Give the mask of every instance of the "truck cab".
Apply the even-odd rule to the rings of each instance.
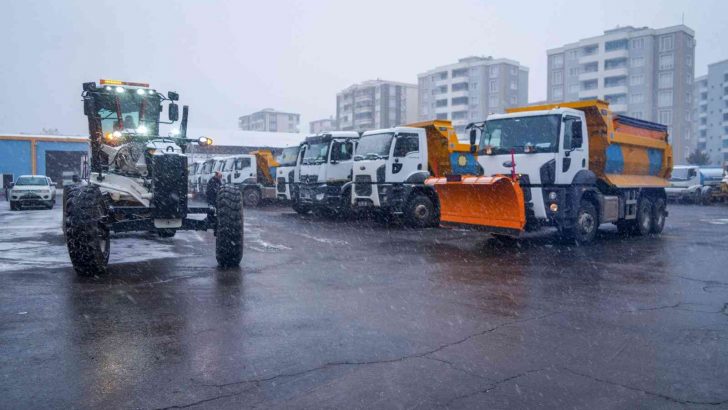
[[[668,200],[681,201],[685,201],[695,203],[700,203],[702,190],[704,184],[703,175],[700,171],[700,167],[696,165],[676,165],[673,168],[669,182],[669,186],[665,189]]]
[[[276,169],[276,180],[277,198],[280,200],[291,201],[293,197],[293,193],[295,184],[298,179],[298,166],[297,168],[300,145],[296,146],[284,148],[281,153],[277,158],[278,166]]]
[[[386,129],[367,131],[361,137],[354,159],[353,177],[355,186],[352,196],[352,205],[358,210],[370,209],[379,214],[395,216],[403,216],[408,223],[414,226],[432,226],[437,224],[437,197],[432,189],[423,185],[430,173],[428,163],[428,139],[426,129],[419,127],[395,127]]]
[[[568,108],[559,108],[551,110],[523,112],[507,114],[489,115],[479,141],[478,162],[486,176],[516,174],[520,176],[520,182],[526,204],[526,217],[531,226],[541,224],[553,218],[558,211],[558,202],[555,213],[551,205],[554,199],[572,197],[565,188],[588,182],[594,183],[594,177],[588,170],[589,139],[584,137],[588,133],[584,112]]]
[[[294,201],[294,209],[300,213],[305,213],[311,210],[321,212],[345,214],[351,210],[351,189],[353,158],[355,149],[359,138],[359,133],[351,131],[334,131],[307,137],[300,147],[299,161],[300,167],[299,181],[296,187],[297,195]]]

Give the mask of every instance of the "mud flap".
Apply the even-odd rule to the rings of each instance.
[[[518,182],[504,176],[486,177],[464,176],[456,178],[435,177],[426,179],[425,184],[434,187],[439,199],[441,221],[447,223],[473,225],[486,230],[517,235],[523,231],[526,222],[523,192]]]

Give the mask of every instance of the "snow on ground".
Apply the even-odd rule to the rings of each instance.
[[[46,268],[71,265],[65,244],[61,227],[62,216],[61,209],[58,205],[51,210],[32,210],[10,211],[8,201],[0,203],[0,271],[3,272],[31,268]],[[181,232],[174,238],[163,239],[148,233],[112,234],[110,264],[132,262],[177,257],[190,254],[191,248],[205,239],[200,232]]]

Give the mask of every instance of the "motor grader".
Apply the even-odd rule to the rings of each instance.
[[[85,115],[88,121],[90,141],[90,172],[84,181],[63,191],[63,226],[70,258],[77,273],[83,276],[103,274],[107,271],[112,233],[138,231],[154,233],[161,237],[173,237],[178,230],[213,230],[216,237],[216,256],[218,264],[223,267],[237,266],[241,262],[243,251],[243,217],[241,193],[235,186],[222,185],[215,203],[204,206],[193,206],[188,203],[188,158],[185,154],[190,144],[210,145],[211,140],[203,137],[198,140],[187,138],[188,107],[184,106],[179,129],[172,128],[167,136],[160,135],[160,124],[172,125],[179,120],[178,93],[169,91],[166,96],[145,84],[102,79],[98,87],[95,82],[84,83],[82,95]],[[164,105],[168,109],[168,121],[160,121]]]

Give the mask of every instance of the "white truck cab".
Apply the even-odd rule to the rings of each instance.
[[[703,175],[700,171],[700,167],[696,165],[677,165],[673,167],[668,187],[665,189],[668,200],[682,201],[686,201],[698,204],[701,200],[701,193],[703,186]]]
[[[277,198],[281,200],[290,201],[293,199],[295,183],[299,181],[298,174],[300,170],[298,166],[298,160],[300,148],[300,144],[296,146],[284,148],[281,153],[277,158],[278,166],[276,170],[276,180]]]
[[[546,111],[529,111],[510,114],[496,114],[488,116],[485,128],[479,143],[478,162],[486,176],[490,176],[502,174],[509,175],[514,171],[522,176],[521,185],[528,205],[526,211],[528,220],[544,222],[551,215],[547,205],[549,195],[560,195],[555,191],[546,192],[544,188],[550,186],[570,186],[583,178],[590,179],[584,171],[588,170],[589,142],[584,112],[579,110],[568,108],[558,108]]]
[[[427,136],[425,128],[407,127],[395,127],[386,129],[374,130],[363,133],[356,151],[353,170],[354,186],[352,197],[352,205],[357,209],[370,209],[377,213],[385,215],[404,216],[409,223],[418,226],[430,226],[437,223],[437,199],[434,190],[424,185],[424,181],[431,175],[428,169],[428,151]]]
[[[295,189],[294,208],[298,213],[305,213],[311,210],[324,212],[346,214],[351,208],[351,189],[353,158],[355,149],[359,138],[359,133],[352,131],[334,131],[315,135],[306,138],[300,148],[299,161],[300,177]]]

